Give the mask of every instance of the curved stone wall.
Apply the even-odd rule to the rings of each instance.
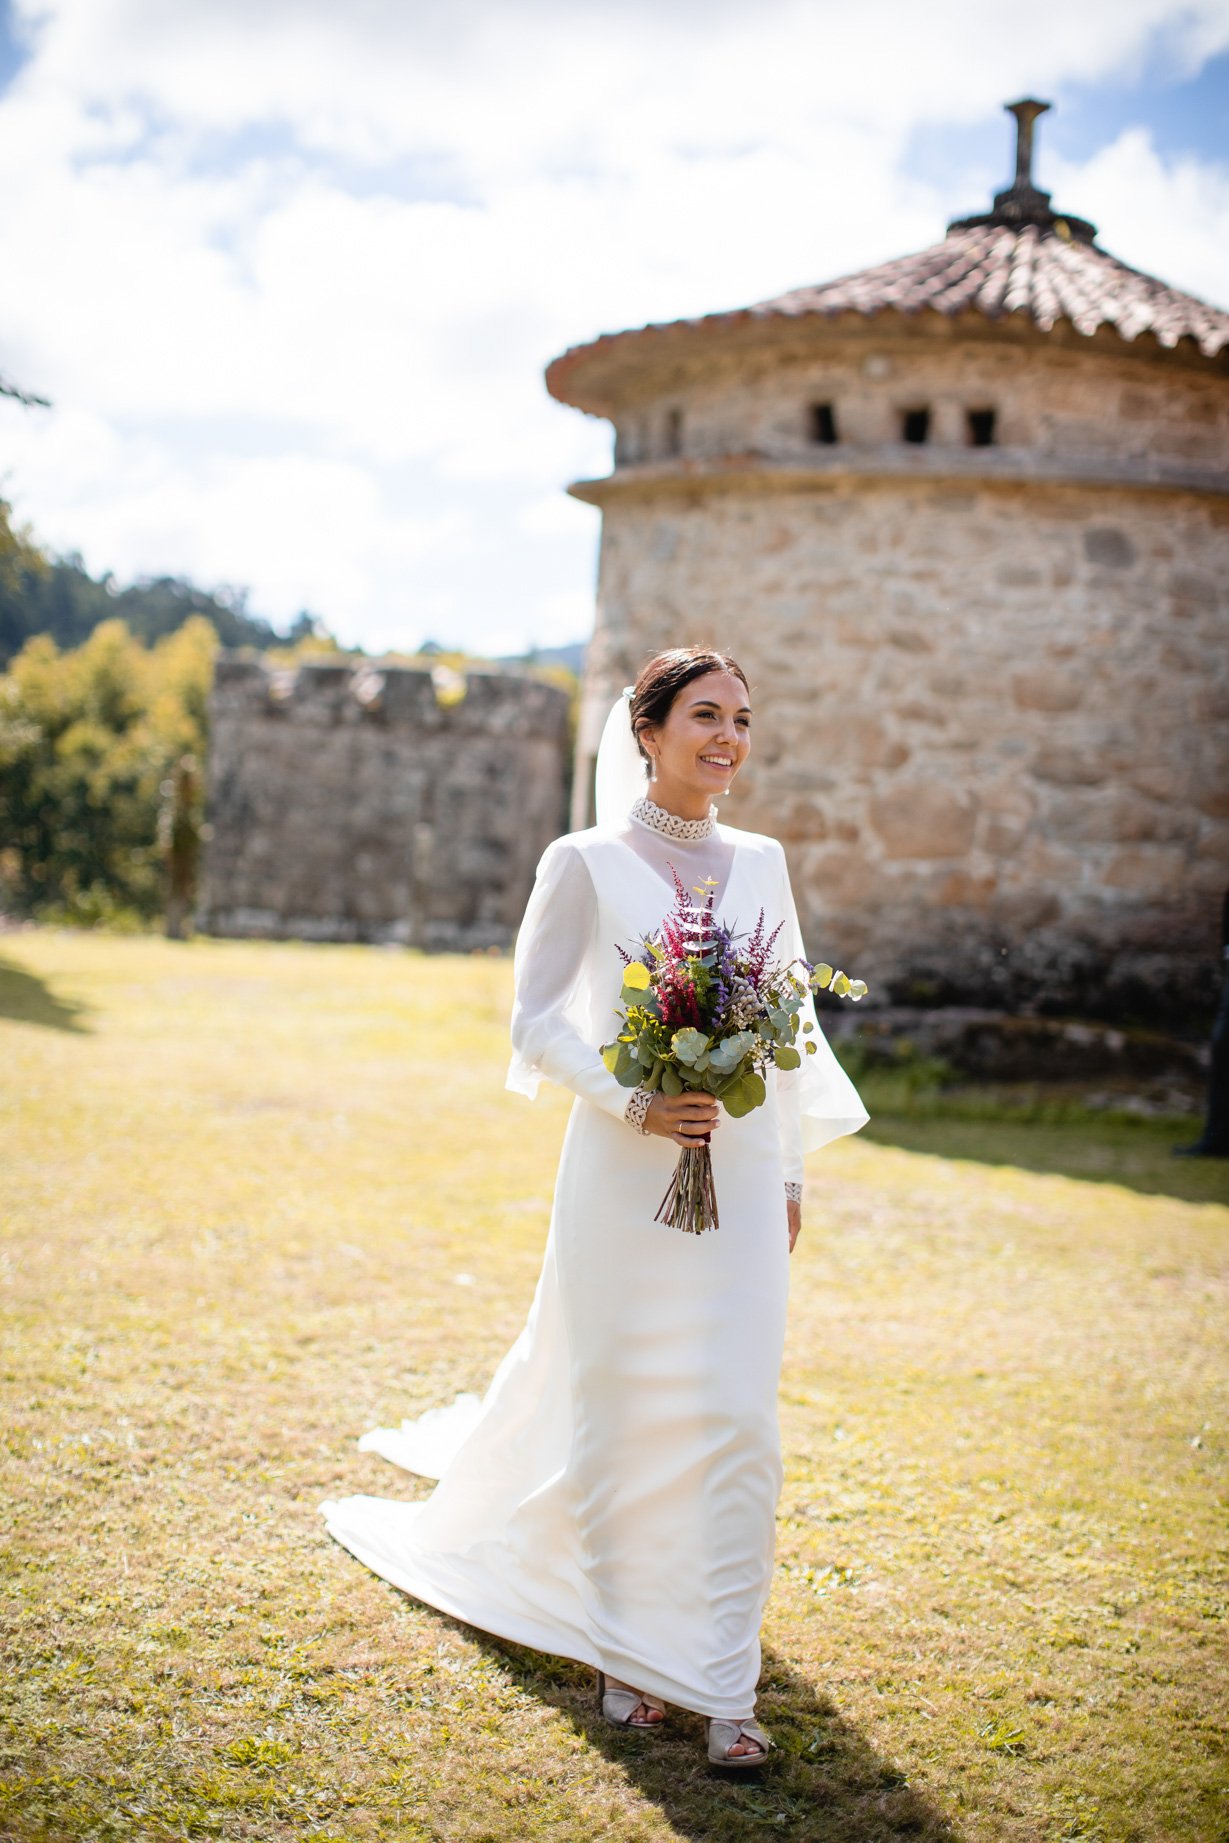
[[[977,451],[979,464],[990,469],[1032,471],[1039,463],[1107,461],[1119,472],[1134,464],[1141,478],[1153,478],[1159,465],[1182,469],[1184,480],[1204,468],[1210,486],[1223,481],[1229,452],[1229,389],[1206,366],[1155,348],[1143,352],[1110,335],[1075,349],[1032,331],[1014,338],[988,337],[984,321],[971,326],[937,319],[895,339],[866,326],[838,337],[820,326],[807,340],[749,350],[713,338],[710,353],[631,381],[615,424],[618,460],[625,467],[677,458],[701,461],[742,454],[812,461],[829,469],[881,459],[901,438],[904,413],[923,406],[931,412],[926,444],[905,444],[906,456],[919,466],[935,450],[967,451],[973,444],[970,412],[994,411],[993,444]],[[836,442],[816,441],[814,408],[829,405]]]
[[[1204,1002],[1214,983],[1221,895],[1229,881],[1229,501],[1215,493],[1001,478],[809,477],[804,486],[779,473],[630,482],[634,467],[595,489],[604,507],[598,623],[587,681],[574,823],[580,823],[597,722],[648,652],[667,644],[710,642],[734,653],[751,674],[758,716],[752,760],[728,806],[730,822],[777,833],[788,846],[810,950],[855,968],[886,997],[1154,1011]]]

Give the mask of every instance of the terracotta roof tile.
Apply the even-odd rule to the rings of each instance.
[[[569,350],[547,370],[548,387],[567,402],[575,372],[589,354],[649,336],[686,329],[717,329],[757,320],[828,318],[851,312],[870,317],[887,311],[910,315],[930,310],[950,317],[972,309],[991,320],[1023,313],[1043,332],[1066,320],[1082,335],[1091,336],[1105,325],[1129,342],[1149,333],[1168,349],[1189,338],[1210,358],[1229,343],[1229,314],[1118,260],[1091,240],[1092,227],[1073,219],[1074,232],[1064,237],[1064,219],[1055,215],[1050,223],[957,222],[940,244],[817,286],[799,289],[750,307],[613,334]]]
[[[1108,324],[1130,340],[1148,331],[1169,348],[1183,338],[1193,338],[1207,357],[1229,342],[1229,314],[1119,261],[1094,243],[1064,238],[1057,227],[993,225],[952,229],[941,244],[837,280],[758,304],[747,311],[765,319],[783,313],[832,315],[849,310],[871,315],[887,307],[906,314],[928,309],[951,315],[972,307],[993,319],[1003,312],[1025,312],[1040,329],[1048,331],[1064,316],[1087,335]],[[696,325],[732,317],[714,314]]]

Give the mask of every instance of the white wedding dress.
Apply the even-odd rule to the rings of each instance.
[[[360,1438],[359,1448],[440,1483],[423,1502],[356,1494],[321,1504],[329,1532],[366,1566],[415,1597],[491,1634],[585,1663],[687,1710],[728,1719],[752,1712],[760,1663],[759,1629],[773,1569],[775,1509],[782,1479],[776,1406],[789,1276],[785,1181],[801,1181],[803,1153],[862,1126],[869,1116],[817,1027],[818,1052],[790,1074],[769,1071],[767,1103],[738,1121],[722,1111],[711,1149],[721,1226],[697,1237],[654,1220],[680,1151],[672,1141],[639,1133],[624,1117],[630,1095],[605,1068],[597,1048],[613,1037],[623,967],[614,944],[629,948],[658,927],[673,901],[672,863],[689,888],[710,873],[719,879],[717,918],[749,932],[762,908],[783,960],[803,952],[783,850],[773,838],[717,825],[701,840],[679,840],[630,815],[622,824],[559,837],[544,853],[516,946],[510,1087],[532,1097],[542,1076],[573,1090],[542,1269],[525,1325],[485,1391]]]

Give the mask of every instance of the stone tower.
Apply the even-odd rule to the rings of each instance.
[[[604,336],[562,354],[545,374],[553,396],[615,424],[613,472],[569,489],[603,511],[597,618],[582,712],[573,825],[588,824],[592,755],[608,702],[659,646],[711,642],[747,668],[759,714],[748,771],[728,803],[730,822],[773,832],[787,845],[810,950],[855,966],[885,998],[1136,1009],[1207,997],[1217,950],[1217,919],[1229,863],[1229,315],[1121,263],[1097,244],[1093,224],[1057,211],[1032,181],[1032,127],[1046,103],[1017,102],[1017,175],[988,213],[952,222],[943,241],[917,254],[749,308]]]

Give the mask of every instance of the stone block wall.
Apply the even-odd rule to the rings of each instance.
[[[563,828],[569,747],[568,699],[562,689],[521,676],[471,671],[457,703],[438,696],[431,670],[408,667],[307,661],[291,672],[272,671],[259,659],[222,655],[211,702],[207,840],[198,925],[211,934],[404,943],[428,949],[464,950],[510,944],[521,918],[541,851]]]
[[[705,642],[731,651],[750,673],[755,711],[752,758],[725,806],[730,823],[770,832],[786,842],[810,952],[857,970],[882,998],[1154,1013],[1204,1005],[1215,988],[1221,895],[1229,881],[1229,502],[1218,494],[1010,480],[938,480],[860,477],[793,487],[776,480],[690,487],[685,479],[605,496],[598,627],[590,657],[578,774],[587,776],[595,724],[653,649]]]

